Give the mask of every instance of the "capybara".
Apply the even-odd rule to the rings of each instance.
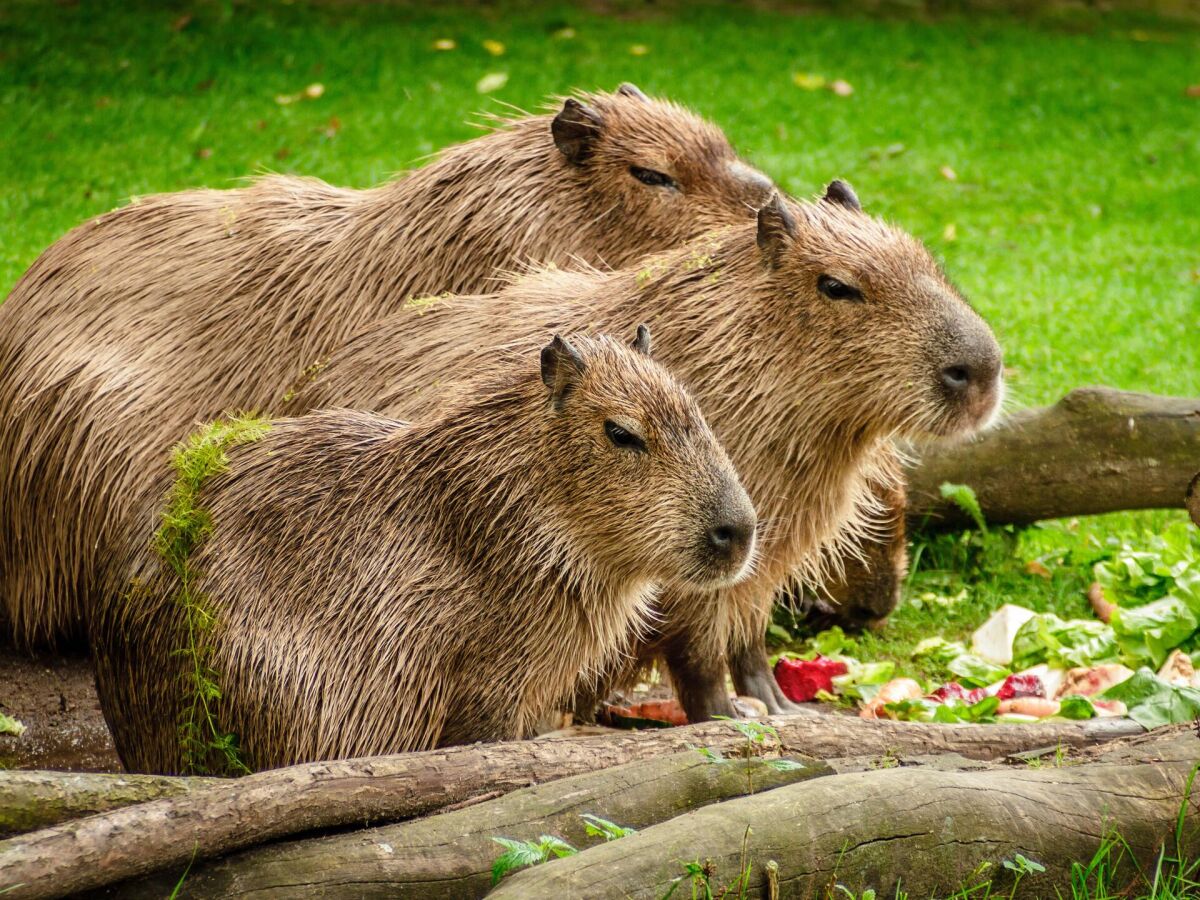
[[[438,413],[418,425],[344,409],[276,421],[260,439],[229,448],[227,470],[201,485],[194,504],[212,524],[188,560],[188,589],[203,598],[212,620],[203,657],[221,694],[210,709],[215,737],[236,733],[244,763],[252,768],[520,737],[569,696],[579,674],[610,666],[644,622],[656,590],[666,582],[702,589],[734,583],[752,565],[756,513],[727,457],[689,395],[649,355],[649,333],[642,328],[631,348],[605,337],[557,338],[541,351],[540,375],[533,353],[481,355],[479,376],[451,394]],[[132,541],[129,573],[139,600],[103,602],[93,621],[93,649],[102,704],[122,759],[133,770],[172,772],[218,765],[179,739],[194,732],[189,720],[192,656],[174,558],[148,550],[148,533]],[[179,520],[178,509],[170,505],[164,528]]]
[[[0,586],[0,597],[18,642],[31,645],[81,630],[110,538],[129,527],[152,473],[159,470],[169,447],[190,424],[236,410],[273,411],[306,366],[314,371],[347,336],[419,294],[490,289],[497,269],[531,261],[622,266],[729,222],[749,220],[770,194],[770,180],[740,161],[719,129],[673,104],[648,98],[627,84],[617,91],[566,99],[556,113],[521,118],[443,153],[426,167],[371,190],[346,190],[309,179],[269,176],[237,190],[198,190],[146,197],[77,227],[41,254],[0,307]]]
[[[570,334],[592,330],[619,331],[644,320],[663,335],[656,354],[693,392],[734,462],[762,519],[760,559],[753,577],[737,587],[704,593],[669,586],[659,598],[659,627],[632,657],[636,663],[662,654],[691,721],[733,712],[725,687],[726,651],[737,691],[763,699],[772,712],[789,708],[769,671],[763,638],[774,592],[799,570],[813,577],[850,538],[880,526],[890,514],[880,492],[897,473],[892,439],[966,434],[990,420],[1002,397],[1001,354],[993,335],[916,239],[865,214],[849,185],[834,181],[817,202],[793,203],[777,196],[759,211],[756,223],[728,227],[616,273],[546,271],[525,277],[498,294],[422,299],[354,336],[292,401],[295,410],[352,404],[397,416],[421,416],[438,406],[447,376],[496,348],[528,348],[548,327]]]

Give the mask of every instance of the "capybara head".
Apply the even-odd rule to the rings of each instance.
[[[691,397],[650,356],[650,331],[643,325],[628,349],[607,338],[556,338],[541,351],[541,376],[548,392],[546,435],[550,459],[563,461],[562,471],[544,474],[561,486],[551,496],[564,507],[553,511],[579,547],[624,575],[670,580],[704,587],[730,584],[747,574],[755,552],[756,513],[730,462]]]
[[[553,139],[561,155],[562,177],[572,181],[598,215],[613,216],[622,233],[614,236],[621,246],[639,249],[640,254],[675,245],[709,229],[750,218],[772,196],[772,180],[740,160],[721,129],[672,102],[649,98],[633,85],[624,84],[615,92],[566,99],[551,124]]]
[[[944,437],[968,433],[990,422],[1002,401],[1001,351],[990,329],[951,283],[923,245],[909,235],[865,214],[849,184],[834,180],[818,203],[794,204],[776,196],[758,212],[758,244],[765,266],[786,303],[774,305],[772,321],[763,323],[791,346],[790,358],[798,352],[817,364],[805,369],[820,372],[827,399],[842,396],[860,412],[852,419],[871,422],[884,431],[914,437]]]

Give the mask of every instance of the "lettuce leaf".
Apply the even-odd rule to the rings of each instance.
[[[1032,618],[1019,629],[1013,640],[1013,670],[1020,671],[1041,663],[1046,663],[1056,668],[1068,668],[1115,661],[1119,658],[1120,648],[1112,628],[1099,621],[1089,620],[1064,620],[1051,613],[1043,613]]]
[[[1157,600],[1131,608],[1116,607],[1111,618],[1112,629],[1126,659],[1134,664],[1147,664],[1156,669],[1160,667],[1172,649],[1184,643],[1198,628],[1198,617],[1184,601],[1171,594]]]
[[[1200,714],[1200,689],[1172,685],[1158,678],[1151,669],[1143,667],[1128,679],[1107,689],[1102,695],[1102,699],[1120,700],[1126,705],[1130,717],[1147,729],[1151,729],[1165,725],[1194,721]]]
[[[1062,698],[1060,702],[1060,709],[1056,716],[1061,718],[1075,720],[1089,719],[1095,717],[1096,713],[1094,705],[1086,696],[1073,695]]]
[[[891,661],[883,661],[871,663],[861,663],[851,658],[843,658],[849,669],[846,675],[834,676],[832,680],[835,690],[840,697],[866,701],[872,700],[882,685],[892,679],[895,669],[895,663]]]

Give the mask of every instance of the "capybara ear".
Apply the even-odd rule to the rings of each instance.
[[[635,337],[631,343],[631,347],[636,351],[646,356],[651,356],[651,338],[650,331],[647,325],[643,324],[638,324]]]
[[[640,90],[637,86],[629,82],[622,82],[617,89],[617,94],[647,102],[650,100],[645,93]]]
[[[822,198],[823,201],[833,203],[855,211],[862,211],[862,207],[858,197],[851,186],[846,182],[839,179],[835,179],[829,183]]]
[[[777,191],[766,204],[758,210],[757,219],[758,224],[757,243],[764,260],[772,267],[777,266],[786,247],[796,235],[796,222]]]
[[[551,130],[556,145],[562,154],[573,164],[580,165],[589,157],[596,141],[600,137],[603,126],[603,118],[598,112],[573,98],[569,98],[564,101],[563,109],[554,117]]]
[[[541,378],[550,391],[552,399],[556,402],[561,401],[578,382],[586,369],[586,364],[576,349],[559,335],[555,335],[551,343],[543,348],[540,356]]]

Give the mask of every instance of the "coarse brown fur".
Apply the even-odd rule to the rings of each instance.
[[[761,551],[755,577],[734,588],[705,593],[667,588],[660,599],[661,628],[634,656],[638,663],[663,654],[690,719],[733,713],[724,686],[726,651],[738,691],[783,703],[768,669],[762,638],[774,593],[800,569],[812,579],[857,535],[868,535],[886,515],[878,495],[896,473],[892,438],[966,433],[987,419],[999,401],[1000,352],[989,329],[957,292],[920,243],[843,200],[849,189],[835,182],[827,199],[798,205],[775,200],[759,213],[757,225],[730,226],[618,273],[545,271],[522,278],[499,294],[418,301],[353,338],[291,403],[294,410],[351,404],[407,417],[435,410],[447,373],[465,368],[495,348],[526,349],[549,327],[569,333],[593,330],[619,331],[645,319],[661,336],[655,354],[690,387],[733,460],[762,518]],[[817,290],[822,275],[832,275],[862,290],[862,300],[830,299]],[[951,396],[942,380],[946,369],[961,364],[975,372],[965,394]]]
[[[611,666],[644,620],[659,583],[727,584],[749,569],[753,550],[754,511],[729,461],[689,395],[649,356],[607,338],[576,337],[543,349],[542,379],[533,353],[483,357],[484,375],[453,394],[438,415],[415,425],[352,410],[324,412],[276,422],[263,439],[231,450],[229,469],[201,489],[200,504],[212,515],[212,534],[191,559],[215,619],[211,659],[223,694],[216,708],[220,724],[238,734],[245,761],[255,769],[304,761],[426,749],[449,744],[525,737],[536,722],[567,699],[578,675]],[[181,703],[180,612],[175,604],[176,578],[146,547],[152,521],[130,547],[127,574],[140,585],[136,605],[111,596],[94,619],[93,642],[101,699],[123,761],[131,770],[173,772],[182,768],[177,727]],[[714,526],[739,523],[748,539],[732,554],[715,557],[706,539]],[[607,432],[614,421],[643,441],[640,449],[617,444]],[[556,367],[547,378],[547,353]]]
[[[721,224],[747,219],[769,194],[769,180],[740,162],[719,129],[671,103],[648,99],[625,85],[618,92],[565,101],[559,113],[516,119],[475,140],[446,150],[428,166],[371,190],[348,190],[297,177],[269,176],[237,190],[197,190],[142,198],[79,226],[42,253],[0,308],[0,584],[0,596],[18,643],[31,645],[81,631],[96,586],[107,539],[127,529],[169,447],[190,424],[236,409],[269,412],[277,408],[303,369],[314,371],[347,336],[418,294],[488,290],[496,269],[529,261],[622,266]],[[631,166],[669,173],[674,186],[648,186],[631,175]]]

